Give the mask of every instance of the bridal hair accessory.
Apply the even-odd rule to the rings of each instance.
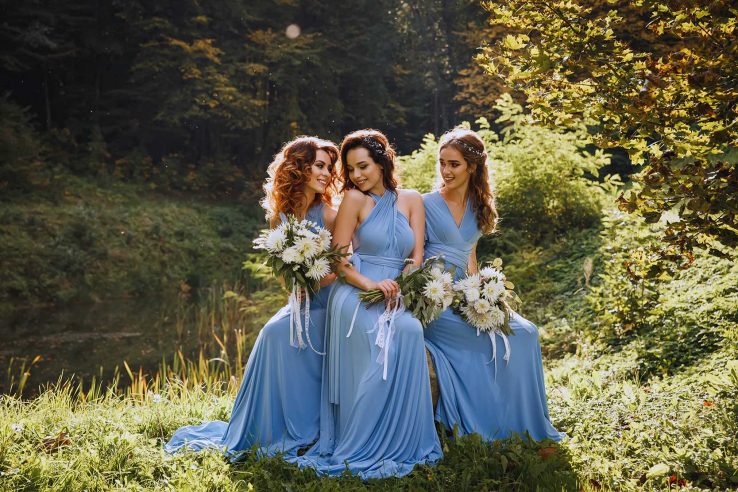
[[[384,146],[375,140],[369,137],[365,137],[361,139],[362,143],[376,153],[376,154],[383,155],[387,152]]]
[[[462,140],[458,139],[452,139],[447,143],[457,145],[463,148],[467,152],[475,155],[480,157],[484,156],[484,151],[476,148],[467,143]]]

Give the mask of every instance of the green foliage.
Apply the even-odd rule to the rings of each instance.
[[[491,24],[501,24],[511,33],[487,47],[481,59],[484,68],[524,94],[535,118],[557,127],[575,125],[584,119],[591,127],[601,148],[621,146],[629,151],[634,162],[647,164],[637,179],[642,185],[621,198],[621,209],[639,213],[653,223],[666,212],[677,212],[680,219],[665,229],[662,238],[680,253],[717,241],[728,246],[738,246],[738,177],[735,147],[738,140],[735,101],[735,81],[738,77],[738,47],[734,41],[738,16],[732,2],[724,1],[696,4],[654,0],[619,0],[590,2],[517,0],[503,3],[487,2]]]
[[[599,149],[593,155],[584,150],[590,140],[583,130],[566,132],[558,129],[544,129],[534,125],[530,116],[522,113],[522,107],[513,102],[510,94],[505,94],[497,102],[496,109],[502,114],[495,122],[507,125],[502,131],[503,137],[502,141],[491,147],[489,153],[494,161],[497,198],[503,227],[510,227],[523,231],[528,238],[537,243],[574,229],[585,229],[596,226],[607,191],[612,190],[618,181],[609,177],[602,185],[592,178],[598,176],[599,169],[609,163],[609,158]]]
[[[544,247],[525,241],[515,229],[503,229],[495,243],[506,263],[505,272],[523,298],[523,314],[539,325],[546,367],[549,410],[554,425],[570,437],[559,444],[536,443],[520,436],[490,444],[473,435],[453,440],[441,434],[444,457],[436,466],[418,466],[408,477],[364,482],[355,477],[318,478],[312,470],[301,470],[277,458],[261,459],[248,452],[244,461],[233,466],[213,452],[165,455],[160,446],[178,427],[213,419],[226,420],[240,382],[242,365],[254,334],[236,331],[236,352],[215,325],[205,325],[218,335],[219,362],[206,353],[191,361],[179,356],[161,367],[158,377],[130,373],[130,387],[105,391],[98,385],[84,391],[70,384],[55,385],[31,401],[0,395],[0,489],[97,489],[190,488],[194,490],[283,489],[318,490],[660,490],[672,487],[719,490],[735,488],[738,480],[738,289],[738,267],[700,252],[689,270],[649,274],[651,261],[629,267],[657,294],[658,303],[616,304],[620,295],[637,296],[641,289],[637,282],[630,292],[626,251],[644,248],[659,238],[659,226],[645,225],[634,217],[610,211],[596,229],[576,230]],[[235,320],[265,314],[264,305],[275,305],[276,288],[269,288],[248,297],[238,290],[215,297],[201,315],[205,323],[239,325]],[[250,257],[248,279],[261,287],[265,277],[256,257]],[[45,450],[42,438],[63,433],[60,448]],[[84,242],[90,231],[78,229],[74,233]],[[627,329],[624,319],[644,323]]]
[[[600,168],[609,164],[609,157],[600,149],[591,155],[586,149],[591,142],[585,130],[570,131],[542,128],[534,125],[529,114],[524,113],[521,106],[513,102],[511,95],[505,94],[495,102],[500,116],[495,122],[503,127],[501,140],[484,117],[477,120],[477,131],[484,141],[491,161],[498,207],[501,218],[501,227],[514,229],[522,234],[522,238],[539,243],[576,229],[592,228],[599,222],[602,206],[620,183],[616,176],[607,176],[603,182],[596,181]],[[436,185],[438,141],[431,133],[424,137],[419,149],[410,154],[400,157],[401,180],[403,186],[425,192],[431,191]],[[464,126],[471,127],[465,121]]]
[[[40,138],[31,124],[31,117],[28,110],[19,106],[11,101],[7,95],[2,95],[0,99],[0,190],[3,198],[8,199],[9,193],[18,192],[26,192],[48,182],[42,158],[43,145]]]
[[[593,331],[595,338],[605,341],[611,349],[631,348],[637,355],[640,374],[645,378],[657,374],[671,374],[708,357],[731,343],[738,317],[738,267],[729,260],[712,257],[705,251],[699,249],[689,269],[678,269],[669,263],[660,262],[652,247],[666,224],[647,225],[635,218],[618,212],[611,212],[606,217],[606,226],[602,236],[602,251],[606,253],[598,283],[588,295],[588,301],[595,316]]]
[[[250,248],[249,240],[263,223],[261,211],[252,206],[198,204],[160,197],[141,198],[137,187],[119,185],[111,190],[104,190],[84,180],[67,177],[63,187],[63,200],[50,202],[35,200],[7,204],[0,215],[0,257],[3,263],[0,302],[65,302],[157,293],[167,289],[175,289],[183,281],[194,287],[208,285],[215,280],[238,277],[240,264]]]
[[[437,176],[438,144],[433,134],[426,134],[424,137],[419,149],[414,150],[411,154],[398,157],[398,165],[401,186],[405,188],[415,189],[421,193],[426,193],[432,191],[436,186]]]

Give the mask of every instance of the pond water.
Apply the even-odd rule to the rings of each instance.
[[[0,318],[0,371],[0,393],[8,392],[11,376],[17,382],[21,374],[22,361],[26,361],[26,368],[34,360],[24,394],[35,394],[41,384],[58,381],[60,376],[79,378],[89,382],[94,375],[99,380],[110,381],[117,366],[125,382],[128,378],[122,364],[125,360],[134,372],[140,367],[146,372],[154,371],[165,356],[169,360],[180,348],[186,356],[194,356],[201,345],[203,335],[199,333],[193,316],[182,315],[192,311],[191,306],[182,307],[182,300],[174,299],[130,299],[88,304],[61,306],[50,308],[22,308]]]

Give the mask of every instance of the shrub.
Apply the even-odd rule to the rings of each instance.
[[[609,158],[599,149],[594,155],[585,151],[585,147],[590,143],[585,130],[566,132],[539,127],[532,124],[530,117],[522,112],[522,107],[512,101],[508,94],[497,100],[497,108],[502,115],[495,122],[508,125],[501,131],[503,139],[491,147],[489,153],[494,162],[498,204],[502,227],[514,228],[523,232],[532,241],[538,243],[564,233],[572,229],[586,229],[597,225],[606,193],[604,188],[610,188],[618,183],[610,177],[602,184],[595,180],[600,167],[609,164]]]
[[[26,192],[45,182],[46,178],[41,157],[43,147],[39,138],[31,123],[31,117],[27,110],[10,101],[7,95],[0,96],[0,190],[6,190],[18,192]]]
[[[590,228],[598,224],[605,196],[620,182],[611,176],[601,183],[596,178],[601,167],[609,164],[609,157],[600,150],[591,155],[585,149],[590,143],[585,130],[564,132],[535,126],[519,105],[515,104],[508,94],[497,100],[497,108],[502,115],[495,121],[504,126],[499,138],[485,118],[477,119],[477,131],[485,142],[490,157],[502,227],[514,229],[522,234],[523,238],[539,243],[574,229],[580,230]],[[434,188],[437,175],[437,160],[438,142],[432,134],[427,134],[419,148],[409,155],[400,157],[401,182],[404,187],[426,192]],[[466,122],[461,125],[470,128],[470,124]]]

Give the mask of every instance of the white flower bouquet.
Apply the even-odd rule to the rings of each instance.
[[[507,280],[501,269],[502,260],[498,257],[490,265],[482,267],[479,272],[458,280],[454,283],[453,288],[456,293],[453,305],[455,311],[461,315],[466,321],[477,329],[477,333],[484,332],[488,333],[493,345],[493,359],[496,359],[496,342],[495,335],[500,335],[505,343],[506,351],[504,358],[508,362],[510,354],[509,342],[506,337],[513,334],[510,325],[510,319],[513,310],[519,303],[519,299],[514,291],[514,285]]]
[[[424,328],[432,321],[440,316],[443,310],[450,306],[454,299],[451,274],[438,266],[439,258],[433,257],[426,259],[420,267],[409,272],[402,272],[395,280],[399,285],[401,294],[395,299],[389,300],[384,311],[379,317],[375,326],[377,333],[375,344],[381,349],[376,362],[383,364],[383,379],[387,380],[388,362],[388,356],[394,332],[394,319],[405,310],[409,310],[421,323]],[[359,299],[371,305],[385,301],[384,295],[380,289],[373,289],[359,294]],[[352,333],[354,320],[352,320],[348,335]]]
[[[266,264],[271,268],[275,276],[282,277],[290,292],[289,300],[290,312],[290,343],[301,349],[306,347],[302,337],[303,329],[300,311],[301,303],[305,300],[304,329],[308,343],[312,347],[309,335],[309,311],[310,297],[316,293],[321,279],[330,273],[332,264],[348,254],[337,247],[331,247],[331,232],[308,220],[299,220],[290,215],[286,220],[274,229],[264,230],[253,242],[255,248],[267,251]]]
[[[420,267],[409,272],[400,274],[395,280],[400,286],[400,301],[405,310],[410,311],[421,323],[425,328],[432,321],[438,318],[442,311],[451,306],[454,299],[453,282],[452,274],[439,266],[440,261],[438,256],[426,259]],[[371,305],[385,300],[384,295],[379,289],[373,289],[359,294],[359,299]]]

